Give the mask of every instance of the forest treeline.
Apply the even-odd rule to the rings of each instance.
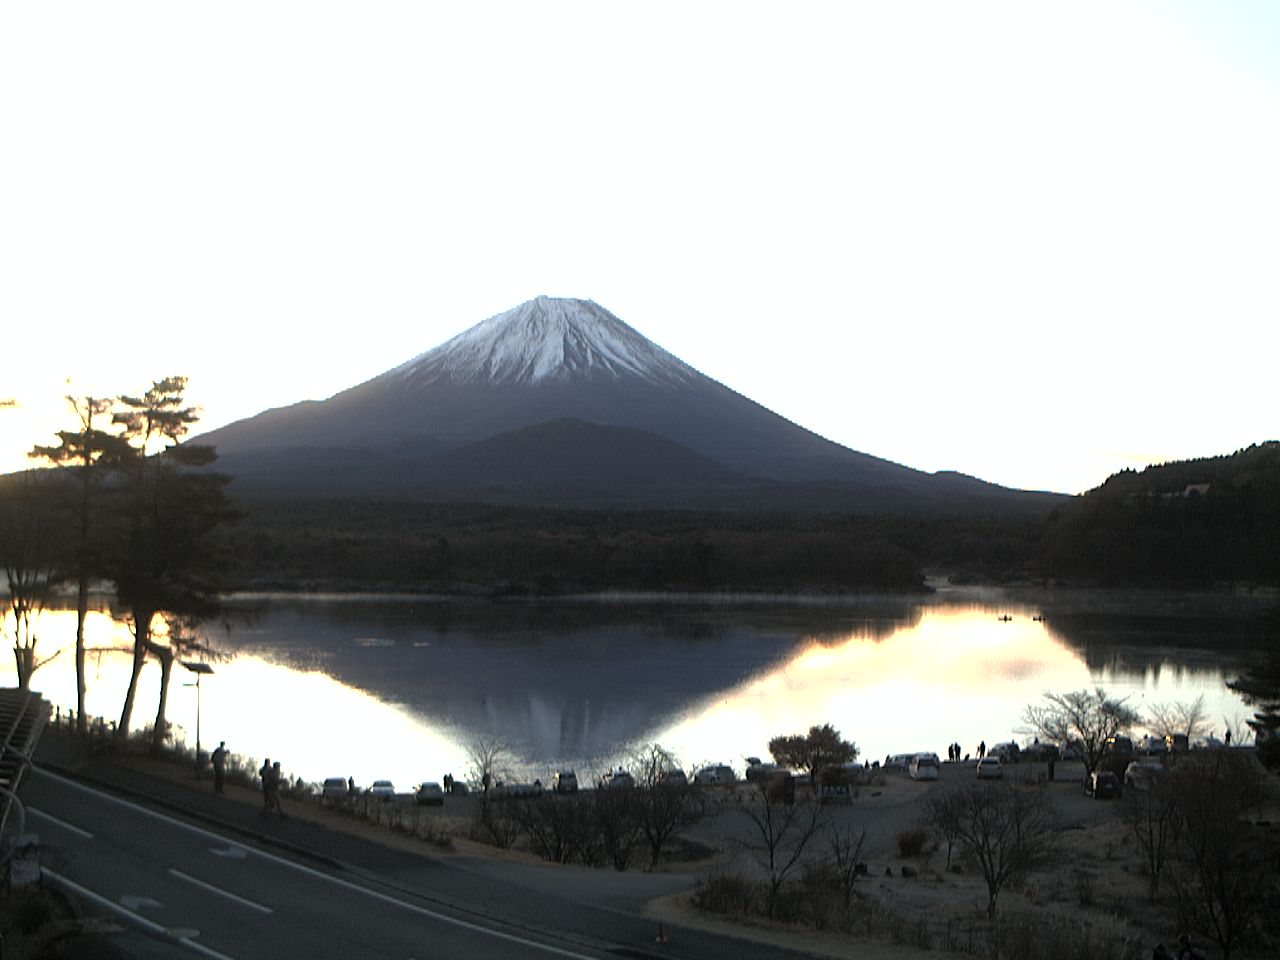
[[[1032,518],[557,509],[389,502],[256,499],[239,502],[245,519],[229,531],[232,578],[244,586],[285,589],[339,588],[537,594],[606,590],[838,592],[923,589],[927,573],[943,573],[960,582],[1061,581],[1106,586],[1169,586],[1243,583],[1280,584],[1280,445],[1274,441],[1218,458],[1174,463],[1117,474],[1096,490],[1070,499],[1046,516]]]
[[[550,595],[608,590],[698,592],[788,592],[919,591],[931,574],[948,575],[954,582],[1064,582],[1103,586],[1201,586],[1225,583],[1280,584],[1280,443],[1270,442],[1226,456],[1121,472],[1093,491],[1067,500],[1046,516],[1016,517],[605,509],[583,510],[466,504],[237,496],[234,482],[227,489],[240,518],[213,531],[222,543],[215,577],[224,589],[447,592],[480,595]],[[110,524],[101,524],[102,536],[118,536]]]

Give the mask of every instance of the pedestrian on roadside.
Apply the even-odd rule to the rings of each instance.
[[[1229,727],[1225,729],[1224,740],[1225,746],[1230,747],[1232,738],[1232,733]]]
[[[280,762],[276,761],[271,766],[264,781],[265,809],[267,813],[276,812],[281,818],[285,818],[280,799],[282,776],[280,768]]]
[[[214,789],[216,793],[223,793],[226,763],[228,752],[225,747],[225,741],[220,741],[219,746],[212,752],[211,759],[214,775]]]
[[[270,758],[265,758],[264,763],[258,772],[261,782],[263,794],[263,815],[270,813],[271,804],[269,788],[268,784],[271,776],[272,767]]]

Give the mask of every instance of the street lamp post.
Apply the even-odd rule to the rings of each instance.
[[[214,673],[211,667],[208,663],[193,661],[183,661],[183,667],[196,674],[195,686],[197,693],[197,713],[196,734],[195,767],[196,778],[200,779],[201,771],[200,757],[201,749],[201,707],[200,684],[201,676]]]

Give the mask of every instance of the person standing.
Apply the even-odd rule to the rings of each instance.
[[[212,752],[211,759],[214,775],[214,789],[216,793],[223,793],[226,762],[228,752],[225,747],[225,741],[220,741],[219,746]]]
[[[263,794],[263,816],[267,815],[271,809],[271,802],[269,782],[272,775],[272,767],[270,758],[266,758],[263,765],[258,772],[261,782]]]
[[[281,818],[285,818],[281,803],[280,797],[282,782],[282,775],[279,761],[275,761],[269,771],[268,778],[264,783],[264,790],[269,784],[269,790],[265,791],[267,796],[266,805],[267,812],[274,812]]]

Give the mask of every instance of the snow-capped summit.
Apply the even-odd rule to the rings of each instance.
[[[459,383],[530,384],[571,379],[618,379],[634,377],[656,384],[679,387],[699,376],[693,369],[652,342],[592,300],[540,296],[482,322],[398,368],[395,372],[418,386],[440,381]]]
[[[247,490],[268,490],[290,496],[371,496],[527,503],[840,510],[949,508],[952,503],[994,504],[1011,493],[974,481],[930,475],[837,445],[772,412],[677,359],[592,301],[539,297],[482,322],[402,365],[319,402],[305,401],[213,430],[200,440],[218,447],[221,465]]]

